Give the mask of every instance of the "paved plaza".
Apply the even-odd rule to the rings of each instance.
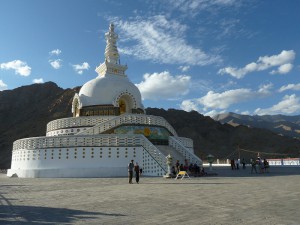
[[[32,179],[22,178],[7,178],[4,174],[0,174],[0,224],[131,224],[300,224],[299,208],[300,200],[300,167],[289,168],[285,167],[271,168],[270,173],[262,174],[251,174],[250,169],[235,171],[231,171],[229,167],[218,167],[213,170],[219,175],[180,180],[166,179],[160,177],[152,178],[141,177],[140,184],[128,184],[127,178],[57,178],[53,179],[39,178]]]

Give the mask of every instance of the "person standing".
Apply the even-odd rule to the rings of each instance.
[[[242,160],[243,169],[246,169],[246,163],[244,157]]]
[[[129,180],[129,184],[132,184],[133,173],[134,165],[134,160],[130,160],[132,161],[128,164],[128,172]]]
[[[135,174],[136,180],[137,185],[139,182],[140,173],[140,169],[138,164],[137,161],[134,167]]]
[[[239,170],[240,161],[239,157],[236,161],[236,169]]]
[[[256,161],[251,159],[251,167],[252,165],[251,170],[251,174],[252,174],[254,170],[256,174],[257,172],[256,166],[257,162]]]
[[[268,159],[264,159],[263,163],[264,165],[265,172],[269,172],[269,164],[267,160]]]
[[[260,173],[264,173],[264,166],[263,162],[259,156],[258,159],[258,164]]]
[[[233,159],[231,159],[231,169],[234,170],[235,170],[235,160]]]
[[[177,160],[175,166],[175,170],[176,174],[178,174],[180,170],[180,165],[179,160]]]

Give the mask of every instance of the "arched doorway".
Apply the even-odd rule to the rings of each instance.
[[[77,98],[76,97],[73,101],[73,111],[72,109],[73,113],[73,117],[79,117],[80,115],[79,102]]]
[[[133,100],[131,96],[127,95],[123,95],[119,98],[118,105],[120,111],[120,115],[126,113],[132,113],[133,104]]]
[[[126,113],[126,103],[124,99],[120,99],[119,102],[120,114],[122,114]]]

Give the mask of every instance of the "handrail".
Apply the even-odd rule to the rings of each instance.
[[[106,135],[102,135],[88,136],[84,135],[80,136],[75,135],[69,136],[62,136],[40,137],[35,137],[27,138],[16,140],[13,144],[13,151],[21,149],[32,150],[39,149],[64,147],[64,148],[81,146],[79,147],[106,146],[118,146],[121,144],[124,146],[141,146],[140,135],[124,135],[120,134],[116,135]]]
[[[87,129],[87,130],[80,132],[74,135],[93,135],[100,134],[114,127],[124,124],[141,124],[154,125],[166,127],[174,136],[178,136],[175,130],[163,117],[157,116],[148,115],[140,114],[123,114],[123,115],[115,117],[110,120],[96,124],[95,126]]]
[[[93,126],[99,123],[109,120],[116,116],[83,116],[81,117],[73,117],[58,119],[51,121],[47,124],[46,134],[47,133],[55,130],[62,129],[76,127],[80,127]]]
[[[154,145],[143,135],[141,135],[142,137],[143,142],[142,146],[149,154],[161,167],[165,172],[166,174],[167,172],[167,168],[166,159],[165,157],[159,149]]]
[[[190,163],[196,163],[201,166],[203,164],[201,159],[194,154],[189,151],[182,143],[175,138],[171,136],[169,136],[169,146],[173,147],[175,149],[181,153]]]
[[[193,140],[189,138],[183,137],[176,137],[176,140],[180,141],[180,143],[181,143],[187,148],[193,148]]]

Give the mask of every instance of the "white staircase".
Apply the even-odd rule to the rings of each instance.
[[[185,159],[185,158],[182,154],[172,147],[167,145],[155,145],[165,157],[170,154],[172,156],[173,160],[173,165],[175,165],[176,161],[179,160],[179,163],[184,165]]]

